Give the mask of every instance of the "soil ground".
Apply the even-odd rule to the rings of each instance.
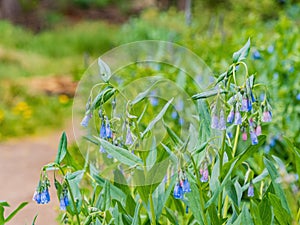
[[[62,131],[63,130],[44,135],[41,137],[28,137],[23,139],[13,140],[4,143],[0,143],[0,201],[7,201],[11,206],[10,208],[6,208],[6,215],[17,207],[22,202],[26,201],[30,203],[22,209],[7,225],[31,225],[32,221],[36,214],[39,214],[35,225],[55,225],[59,223],[56,221],[59,211],[59,203],[56,195],[54,186],[52,185],[50,189],[51,200],[49,204],[43,205],[36,204],[32,199],[39,177],[41,167],[55,159],[57,148]],[[66,130],[69,138],[72,134],[71,129]],[[52,174],[49,174],[49,178],[53,178]]]

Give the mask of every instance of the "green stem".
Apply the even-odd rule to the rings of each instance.
[[[225,149],[226,129],[223,133],[222,145],[220,150],[219,167],[219,171],[220,183],[222,183],[221,176],[223,164],[224,153]],[[219,196],[218,205],[218,212],[219,218],[222,218],[222,206],[223,192],[221,191]]]
[[[73,204],[76,217],[78,225],[80,225],[80,220],[79,215],[78,213],[76,204],[75,199],[72,192],[70,185],[67,179],[65,179],[65,181],[67,185],[68,191],[69,191],[72,203]],[[60,166],[60,165],[57,164],[56,166],[61,172],[64,177],[65,177],[65,174],[63,170]]]
[[[201,207],[202,209],[200,210],[201,216],[203,219],[203,221],[205,225],[208,224],[206,217],[204,213],[204,209],[205,207],[203,195],[200,179],[196,163],[195,162],[193,157],[191,155],[191,160],[193,165],[196,176],[199,192],[200,201]]]
[[[151,213],[151,225],[156,225],[156,219],[154,207],[152,196],[153,195],[149,194],[150,207]]]
[[[227,216],[227,210],[229,202],[229,197],[230,196],[226,195],[224,205],[223,218],[226,218]]]
[[[232,153],[232,157],[234,158],[237,148],[238,141],[239,137],[240,129],[240,125],[238,125],[236,131],[234,142]]]

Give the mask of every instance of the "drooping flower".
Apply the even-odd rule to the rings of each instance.
[[[247,141],[247,132],[243,132],[242,135],[242,139],[243,141]]]
[[[248,188],[248,194],[247,192],[248,197],[253,197],[254,195],[254,187],[251,181]]]
[[[110,129],[110,125],[107,117],[106,119],[106,138],[111,139],[113,135],[112,132],[111,127]]]
[[[106,153],[106,152],[105,148],[101,145],[99,149],[99,152],[102,153]]]
[[[107,154],[107,158],[111,159],[112,158],[114,157],[110,154]]]
[[[248,99],[245,97],[243,97],[241,104],[241,108],[239,109],[243,112],[247,112],[248,110]]]
[[[255,61],[256,60],[262,59],[260,52],[257,50],[255,50],[252,55],[252,57]]]
[[[190,183],[189,185],[188,179],[184,179],[182,183],[182,188],[184,193],[191,192]]]
[[[175,110],[173,111],[172,112],[171,117],[174,119],[176,119],[178,115],[178,114]]]
[[[41,193],[37,191],[35,191],[33,196],[32,200],[36,201],[38,204],[41,204]]]
[[[257,126],[255,129],[255,134],[258,136],[260,136],[262,132],[261,127],[262,126],[258,125]]]
[[[127,129],[127,131],[125,145],[132,145],[133,143],[133,139],[132,134],[129,126]]]
[[[101,138],[105,139],[106,137],[106,129],[105,122],[102,120],[100,131],[100,138]]]
[[[226,129],[226,123],[224,109],[223,111],[224,106],[221,100],[219,99],[217,99],[216,103],[213,105],[211,113],[211,128],[215,129],[224,130]]]
[[[272,120],[272,115],[271,111],[267,111],[267,110],[263,112],[262,118],[262,122],[271,122]]]
[[[69,200],[67,195],[63,196],[65,195],[61,195],[60,200],[60,209],[62,210],[66,210],[66,208],[69,204]]]
[[[203,168],[205,169],[200,169],[200,174],[201,176],[200,181],[203,182],[207,182],[209,177],[209,173],[207,168]]]
[[[229,114],[227,118],[227,122],[229,123],[232,123],[234,119],[235,114],[233,109],[232,109]]]
[[[243,124],[242,123],[242,119],[241,115],[239,111],[236,111],[235,114],[234,124],[237,125]]]
[[[82,120],[81,122],[81,126],[86,127],[87,127],[89,122],[92,117],[92,113],[88,113],[90,114],[86,114]]]
[[[252,130],[250,130],[250,136],[252,145],[254,145],[258,144],[258,141],[256,133]]]
[[[46,203],[50,202],[50,196],[49,192],[48,187],[46,188],[42,191],[40,195],[41,197],[40,205],[41,204],[48,204]]]
[[[223,108],[220,112],[219,123],[218,129],[221,130],[225,130],[226,128],[225,114]]]
[[[174,188],[173,195],[175,199],[182,199],[183,197],[183,193],[184,193],[181,185],[179,184],[181,183],[177,183]]]

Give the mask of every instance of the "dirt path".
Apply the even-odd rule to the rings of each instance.
[[[7,211],[11,212],[20,203],[27,200],[29,203],[23,210],[16,215],[14,219],[10,221],[7,225],[31,225],[35,215],[38,214],[36,225],[55,225],[59,223],[56,220],[59,210],[59,203],[56,196],[53,184],[50,189],[51,200],[49,204],[45,205],[39,205],[32,201],[32,196],[36,187],[39,177],[39,173],[42,166],[54,160],[56,155],[57,148],[62,130],[40,137],[35,137],[25,138],[21,140],[12,140],[4,143],[0,143],[0,201],[4,200],[9,202],[11,206]],[[66,130],[69,138],[72,134],[71,129]],[[49,178],[54,176],[50,174]]]

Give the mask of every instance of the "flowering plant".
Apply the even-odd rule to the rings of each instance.
[[[262,147],[266,139],[264,129],[272,119],[272,110],[266,86],[255,82],[255,75],[249,75],[245,61],[250,49],[250,39],[242,48],[233,54],[233,62],[225,72],[212,81],[209,90],[194,94],[189,98],[194,101],[191,105],[197,109],[195,114],[186,102],[174,95],[164,101],[157,97],[161,90],[162,78],[152,80],[151,85],[130,97],[120,86],[122,82],[118,80],[114,82],[110,68],[102,59],[98,60],[99,71],[103,81],[88,91],[86,106],[81,125],[86,133],[84,142],[88,144],[85,150],[85,160],[74,160],[75,155],[67,147],[67,138],[64,132],[61,138],[55,162],[43,167],[39,183],[33,198],[39,205],[50,201],[48,189],[50,185],[46,171],[54,170],[54,183],[63,213],[62,220],[68,224],[229,224],[291,224],[297,212],[292,211],[281,186],[277,181],[279,177],[276,167],[278,159],[264,153]],[[156,130],[162,128],[166,131],[165,135],[155,135]],[[183,134],[179,132],[181,127],[188,127]],[[188,85],[188,91],[194,91],[193,85]],[[183,112],[191,112],[188,117],[183,117]],[[260,161],[256,161],[258,155],[262,156]],[[152,114],[158,110],[156,116],[152,118]],[[99,88],[95,98],[95,88]],[[133,67],[133,71],[139,70]]]

